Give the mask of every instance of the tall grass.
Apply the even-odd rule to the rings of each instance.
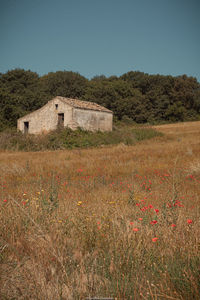
[[[199,220],[200,170],[197,166],[199,161],[199,123],[183,127],[160,127],[165,136],[143,141],[131,147],[123,144],[112,147],[41,152],[1,152],[0,157],[0,272],[1,299],[84,299],[92,297],[127,299],[199,299],[200,295]]]

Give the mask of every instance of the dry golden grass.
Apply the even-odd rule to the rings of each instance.
[[[186,123],[156,126],[157,130],[164,132],[164,136],[141,142],[134,146],[121,145],[95,149],[30,153],[14,152],[0,152],[0,275],[0,299],[84,299],[88,297],[114,297],[121,299],[199,299],[200,282],[199,232],[200,162],[200,122]]]

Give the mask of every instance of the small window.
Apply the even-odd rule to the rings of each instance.
[[[58,108],[58,104],[55,104],[56,111]]]

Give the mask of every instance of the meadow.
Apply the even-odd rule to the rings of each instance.
[[[155,126],[155,129],[164,134],[148,140],[142,140],[133,145],[118,144],[89,149],[81,149],[29,152],[0,151],[0,299],[40,299],[59,300],[83,299],[95,297],[124,299],[160,299],[200,299],[200,236],[199,232],[200,218],[199,202],[200,194],[200,121],[167,125]]]

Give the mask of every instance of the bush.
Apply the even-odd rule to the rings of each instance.
[[[115,145],[120,143],[124,143],[126,145],[132,145],[139,141],[151,138],[162,135],[162,134],[151,128],[141,127],[129,126],[123,123],[119,123],[118,125],[115,125],[113,132],[99,132],[101,131],[94,132],[86,131],[79,128],[78,130],[74,131],[68,128],[61,130],[52,131],[48,134],[44,135],[25,135],[15,129],[7,130],[1,133],[0,134],[0,149],[4,150],[21,151],[38,151],[45,150],[68,149],[81,148],[98,147],[104,145]]]

